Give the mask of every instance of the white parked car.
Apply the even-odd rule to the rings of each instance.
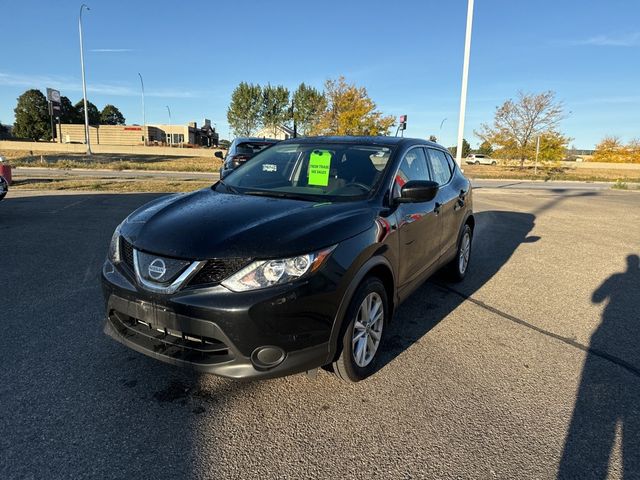
[[[497,161],[494,159],[492,159],[486,155],[482,154],[471,154],[466,158],[465,162],[470,165],[481,165],[479,164],[488,165],[497,165]]]

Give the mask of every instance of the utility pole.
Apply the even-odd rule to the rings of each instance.
[[[147,134],[146,121],[145,106],[145,102],[144,85],[142,76],[139,72],[138,74],[140,78],[142,93],[142,102],[143,124],[143,138],[144,144],[146,147],[147,143]]]
[[[169,106],[167,105],[166,107],[168,112],[169,118],[169,132],[170,130],[169,137],[169,146],[172,146],[173,142],[173,135],[171,122],[171,112]]]
[[[469,62],[471,43],[472,26],[473,16],[474,0],[468,0],[467,18],[466,27],[465,45],[463,67],[461,93],[459,117],[458,136],[456,156],[456,162],[460,168],[461,164],[464,129],[466,106]]]
[[[91,155],[89,124],[87,102],[85,71],[84,64],[83,41],[82,18],[82,14],[84,7],[90,12],[90,8],[85,4],[82,4],[80,9],[79,20],[80,53],[81,63],[82,82],[83,94],[84,107],[85,127],[85,134],[87,149],[87,155]]]

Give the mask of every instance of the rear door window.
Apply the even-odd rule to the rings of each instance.
[[[444,152],[430,148],[428,150],[430,163],[433,174],[433,180],[437,182],[440,186],[448,183],[451,178],[452,174],[447,158]]]

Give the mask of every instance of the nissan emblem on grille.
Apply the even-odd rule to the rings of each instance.
[[[158,280],[162,278],[166,272],[166,264],[161,258],[157,258],[151,262],[148,267],[148,273],[151,278],[155,280]]]

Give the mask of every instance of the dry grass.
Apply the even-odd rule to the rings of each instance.
[[[5,151],[3,155],[13,167],[37,167],[70,169],[75,168],[121,170],[156,170],[194,172],[217,172],[221,165],[221,160],[212,155],[203,157],[190,157],[147,155],[95,154],[90,157],[83,154],[34,152],[32,156],[30,151]]]
[[[633,183],[640,182],[640,169],[634,168],[625,169],[619,168],[609,170],[602,168],[589,169],[587,164],[582,164],[579,169],[564,166],[546,167],[539,167],[537,174],[534,174],[534,167],[526,165],[522,169],[517,166],[511,166],[501,165],[495,166],[473,165],[463,165],[464,173],[472,179],[512,179],[535,180],[580,181],[629,182]]]
[[[124,179],[106,179],[82,177],[75,178],[53,179],[24,179],[14,181],[10,188],[17,190],[69,190],[92,191],[119,192],[187,192],[211,186],[212,182],[207,182],[191,180],[136,179],[132,180]]]

